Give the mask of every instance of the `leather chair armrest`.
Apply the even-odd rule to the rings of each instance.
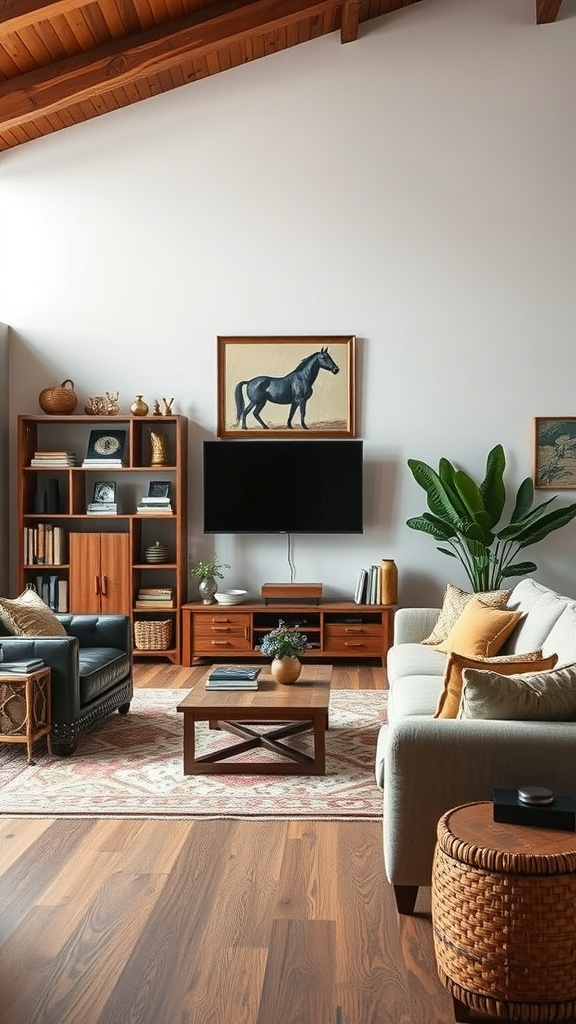
[[[45,665],[51,667],[53,714],[61,720],[71,721],[78,717],[80,710],[79,698],[80,694],[79,677],[79,640],[75,637],[1,637],[4,660],[11,661],[27,660],[31,658],[41,658]]]

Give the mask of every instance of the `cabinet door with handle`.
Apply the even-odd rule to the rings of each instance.
[[[69,608],[74,613],[114,613],[129,614],[131,606],[130,575],[130,539],[128,534],[71,533],[69,537],[69,556],[70,562],[69,585]]]

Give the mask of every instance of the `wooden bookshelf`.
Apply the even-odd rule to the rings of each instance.
[[[164,650],[133,648],[136,657],[166,657],[175,664],[181,664],[181,608],[186,596],[187,574],[187,467],[188,419],[181,415],[137,417],[122,414],[111,416],[70,415],[23,415],[18,417],[18,504],[19,586],[37,585],[56,576],[62,593],[67,592],[55,610],[79,613],[127,613],[133,621],[167,619],[171,620],[171,646]],[[112,465],[82,467],[92,430],[126,431],[122,467]],[[172,513],[137,513],[136,507],[152,481],[169,481]],[[88,515],[87,509],[94,496],[94,484],[105,480],[115,484],[117,514]],[[173,590],[172,606],[156,605],[148,611],[135,606],[140,588],[164,588]],[[76,465],[30,465],[37,451],[70,451],[76,455]],[[151,432],[164,435],[166,454],[166,465],[151,465],[152,453]],[[169,562],[147,562],[144,550],[158,540],[168,548]],[[56,562],[53,540],[49,562],[46,558],[47,536],[56,526],[61,528],[64,540]],[[33,544],[34,535],[42,533],[43,556]],[[49,602],[55,607],[48,589]]]

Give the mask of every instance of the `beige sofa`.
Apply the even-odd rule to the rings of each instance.
[[[433,718],[443,683],[446,655],[421,643],[436,623],[440,608],[404,608],[395,613],[394,644],[389,652],[387,665],[390,690],[388,722],[380,731],[376,759],[376,779],[383,792],[384,859],[387,877],[394,887],[399,912],[412,913],[419,886],[430,886],[437,821],[449,808],[477,800],[490,800],[493,787],[513,788],[528,784],[546,786],[558,793],[576,795],[576,722],[489,721]],[[576,600],[561,596],[533,580],[528,578],[515,585],[507,605],[522,612],[522,617],[501,653],[522,653],[542,648],[543,654],[557,653],[559,666],[576,662]]]

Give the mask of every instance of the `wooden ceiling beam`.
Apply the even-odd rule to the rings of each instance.
[[[346,0],[342,7],[341,22],[341,43],[345,43],[357,40],[358,36],[360,16],[360,0]]]
[[[84,54],[80,54],[0,83],[0,132],[36,119],[83,100],[98,96],[111,90],[181,65],[183,59],[198,59],[222,47],[227,47],[264,31],[270,32],[341,6],[343,0],[260,0],[247,4],[239,0],[231,0],[210,9],[208,18],[205,11],[192,14],[134,36],[108,43]]]
[[[536,0],[536,18],[537,24],[553,23],[556,19],[563,1],[564,0]]]
[[[42,21],[48,21],[58,16],[88,5],[93,0],[52,0],[52,2],[37,2],[37,0],[0,0],[0,37],[10,32],[16,32],[24,28]]]

